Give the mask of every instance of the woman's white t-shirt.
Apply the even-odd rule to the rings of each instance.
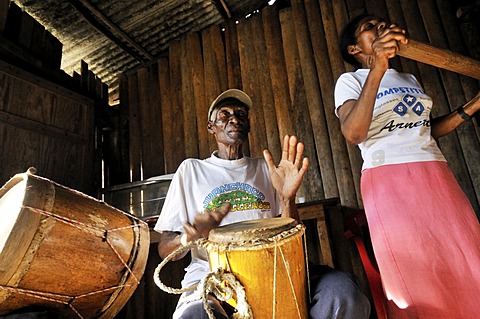
[[[435,160],[446,161],[430,132],[430,114],[433,102],[431,98],[425,94],[423,89],[414,76],[410,74],[400,73],[390,68],[384,75],[377,93],[373,114],[373,118],[365,141],[359,145],[364,162],[362,169],[366,169],[382,165]],[[337,81],[335,89],[335,111],[337,115],[338,108],[348,100],[358,100],[370,69],[360,69],[355,72],[350,72],[342,74]]]

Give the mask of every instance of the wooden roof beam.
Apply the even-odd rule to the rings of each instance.
[[[86,0],[68,0],[72,5],[93,27],[106,36],[133,57],[141,62],[150,61],[155,58],[151,54],[138,44],[116,25],[112,22],[102,13]],[[134,50],[130,49],[128,46],[132,47]],[[138,53],[134,52],[135,49]]]
[[[224,0],[212,0],[212,2],[216,7],[219,12],[225,19],[229,19],[232,18],[232,15],[230,10]]]

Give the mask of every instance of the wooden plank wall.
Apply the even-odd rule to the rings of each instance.
[[[299,195],[309,201],[339,197],[342,207],[326,214],[330,226],[335,267],[355,273],[361,280],[362,288],[368,293],[361,262],[352,244],[343,235],[343,215],[363,207],[359,187],[362,160],[357,146],[347,144],[340,131],[339,122],[334,113],[333,89],[339,74],[352,69],[341,60],[338,45],[338,36],[342,28],[352,17],[365,12],[377,14],[407,28],[413,39],[465,54],[469,51],[462,40],[462,35],[449,0],[291,0],[291,8],[281,8],[270,6],[246,19],[228,21],[222,26],[215,26],[201,32],[192,33],[170,46],[168,54],[151,64],[124,75],[120,80],[120,108],[129,121],[129,139],[122,142],[129,145],[129,157],[120,158],[130,170],[131,182],[174,172],[183,159],[190,157],[206,158],[215,148],[214,139],[206,132],[207,110],[210,103],[224,88],[239,88],[245,90],[252,98],[254,105],[251,111],[252,128],[246,153],[251,156],[261,156],[263,148],[269,148],[277,160],[280,156],[280,144],[285,134],[296,134],[305,144],[310,167]],[[480,216],[480,131],[476,122],[472,121],[461,126],[457,131],[441,140],[440,144],[453,171],[476,211]],[[479,88],[479,81],[398,57],[392,62],[395,68],[414,74],[436,102],[435,116],[447,113],[474,96]],[[147,270],[140,287],[118,318],[169,318],[177,298],[152,288],[151,271]],[[147,268],[158,263],[156,252],[153,248]],[[177,287],[182,274],[172,270],[172,276],[180,276],[170,283]],[[470,33],[469,45],[480,44],[478,33],[475,41]]]
[[[252,98],[254,105],[251,111],[252,130],[246,152],[252,156],[261,156],[263,148],[269,148],[278,160],[280,154],[280,143],[284,134],[295,134],[306,144],[306,154],[310,160],[310,168],[299,196],[304,197],[307,201],[339,197],[343,206],[361,209],[362,203],[359,189],[360,171],[362,161],[357,147],[346,143],[340,131],[339,122],[334,113],[333,91],[336,80],[341,73],[352,69],[341,60],[338,45],[338,33],[350,18],[365,11],[380,15],[405,27],[414,39],[464,54],[468,51],[464,43],[449,1],[373,0],[333,0],[329,1],[307,0],[292,0],[290,8],[279,9],[275,6],[268,6],[259,13],[237,22],[229,20],[223,27],[215,26],[201,32],[193,33],[171,45],[167,56],[122,77],[125,98],[121,102],[121,108],[128,109],[130,122],[130,158],[124,159],[131,170],[132,181],[174,172],[182,160],[188,157],[206,158],[215,147],[214,139],[206,132],[206,111],[210,102],[224,89],[234,87],[244,89]],[[398,57],[393,63],[394,67],[415,74],[429,94],[435,97],[434,116],[446,114],[475,95],[478,90],[478,81],[470,78]],[[440,144],[454,172],[479,215],[480,208],[479,126],[472,122],[463,125],[454,133],[440,140]]]
[[[0,143],[2,151],[0,158],[0,178],[2,184],[15,174],[24,172],[31,166],[37,168],[37,174],[59,183],[89,194],[95,194],[93,170],[94,162],[93,123],[93,101],[6,63],[0,61]]]
[[[68,75],[60,69],[62,54],[62,44],[38,22],[10,0],[0,0],[0,145],[2,152],[0,156],[0,183],[2,184],[15,174],[25,171],[30,166],[36,167],[39,175],[91,195],[96,196],[101,187],[102,173],[101,161],[105,154],[101,154],[102,132],[110,123],[96,122],[100,113],[104,112],[108,102],[108,87],[88,69],[88,65],[84,61],[81,66],[81,74]]]

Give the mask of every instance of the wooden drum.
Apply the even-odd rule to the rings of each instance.
[[[127,302],[136,288],[144,272],[149,250],[149,230],[147,224],[132,216],[95,199],[35,175],[26,173],[16,175],[0,189],[0,316],[23,308],[48,310],[54,318],[113,318]]]
[[[225,271],[232,272],[245,289],[246,300],[252,309],[254,318],[263,318],[267,319],[278,318],[308,318],[307,299],[307,277],[305,248],[303,238],[305,227],[290,218],[270,218],[236,223],[220,227],[211,231],[208,238],[208,244],[204,247],[208,250],[209,262],[212,270],[222,267]]]

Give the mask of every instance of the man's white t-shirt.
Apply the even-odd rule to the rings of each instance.
[[[280,214],[280,208],[279,199],[272,184],[266,163],[263,158],[254,158],[244,157],[238,160],[224,160],[216,157],[214,152],[211,157],[204,160],[194,159],[188,159],[182,162],[175,174],[170,185],[160,216],[154,228],[157,232],[168,231],[184,232],[183,225],[187,222],[193,225],[195,216],[204,210],[220,206],[226,202],[231,202],[230,212],[225,216],[220,225],[224,225],[241,221],[274,217]],[[187,272],[182,282],[182,287],[189,287],[197,283],[209,272],[208,257],[206,251],[194,248],[191,252],[192,260],[190,264],[186,269]]]
[[[373,114],[373,118],[365,141],[359,145],[364,162],[362,169],[370,168],[382,165],[435,160],[446,161],[430,133],[430,114],[433,102],[431,98],[425,94],[422,87],[412,74],[400,73],[392,69],[388,69],[381,82],[376,98]],[[338,108],[348,100],[358,100],[370,69],[360,69],[355,72],[350,72],[342,74],[337,81],[335,89],[335,111],[337,115]]]

